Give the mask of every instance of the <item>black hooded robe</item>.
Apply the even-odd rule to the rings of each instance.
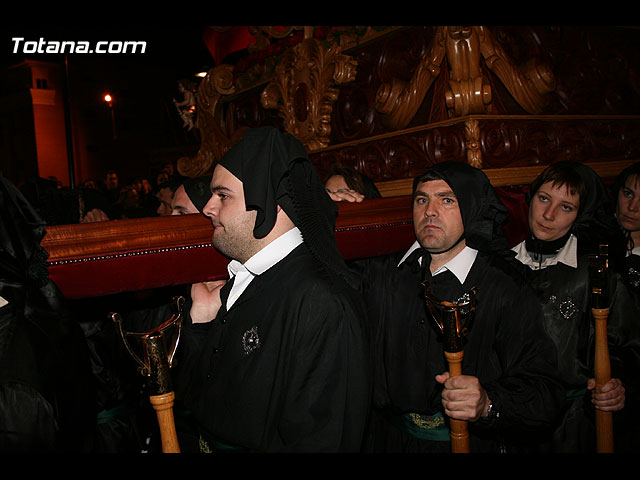
[[[96,423],[95,408],[95,393],[89,363],[88,349],[81,329],[70,317],[60,291],[48,277],[46,261],[48,254],[39,244],[45,234],[45,223],[16,188],[0,176],[0,414],[0,453],[14,452],[90,452]]]
[[[612,268],[620,261],[620,246],[617,227],[603,183],[597,174],[587,166],[576,162],[559,162],[558,164],[575,171],[585,184],[585,193],[580,199],[580,205],[576,219],[567,235],[572,234],[577,238],[577,269],[560,262],[536,269],[516,261],[517,266],[534,290],[543,308],[545,329],[556,345],[558,352],[558,368],[562,383],[567,392],[560,415],[552,433],[542,439],[534,451],[564,453],[592,453],[596,451],[596,439],[594,406],[591,402],[591,391],[586,390],[588,379],[594,377],[595,325],[591,310],[592,302],[588,254],[596,252],[599,244],[605,241],[608,245],[609,261],[606,290],[610,309],[607,325],[612,378],[619,378],[625,387],[625,407],[614,414],[615,451],[638,451],[638,437],[640,433],[638,393],[640,381],[640,327],[638,306],[619,273]],[[527,252],[537,251],[542,252],[550,248],[551,242],[543,242],[531,236],[521,244]],[[529,202],[541,186],[542,177],[538,177],[532,184],[528,198]],[[569,240],[558,239],[555,253],[547,253],[547,257],[555,257]]]
[[[564,393],[557,379],[556,349],[542,328],[542,313],[534,294],[504,257],[507,243],[501,228],[507,212],[483,172],[465,164],[448,162],[435,165],[430,170],[447,182],[457,196],[464,225],[466,245],[479,251],[463,286],[450,271],[431,277],[428,266],[430,259],[428,253],[422,260],[422,271],[416,259],[398,266],[404,252],[362,262],[354,267],[361,275],[371,325],[374,354],[374,405],[376,414],[368,435],[367,448],[375,451],[408,452],[450,452],[446,418],[442,416],[441,387],[434,377],[448,370],[441,338],[428,315],[421,282],[425,279],[429,281],[432,294],[442,300],[455,302],[473,287],[477,287],[477,311],[465,344],[462,373],[477,377],[500,414],[499,418],[469,422],[471,452],[492,452],[519,447],[550,427],[558,411]]]
[[[317,263],[303,244],[266,272],[256,277],[228,311],[221,311],[212,323],[186,326],[181,342],[182,356],[176,371],[177,395],[192,414],[210,448],[224,451],[228,448],[265,452],[320,452],[359,451],[370,403],[370,378],[368,350],[365,342],[362,304],[356,292],[337,277],[331,275]]]
[[[188,315],[177,355],[175,371],[176,399],[193,415],[206,448],[216,451],[237,450],[267,452],[350,452],[360,451],[371,400],[371,370],[363,301],[336,246],[334,231],[336,207],[327,194],[307,158],[302,144],[290,135],[283,135],[272,128],[249,129],[241,140],[220,160],[220,164],[242,181],[247,209],[258,210],[253,236],[260,238],[268,234],[276,221],[277,207],[281,206],[301,232],[304,242],[265,272],[256,276],[228,311],[221,309],[216,318],[206,324],[191,325]],[[184,309],[187,314],[191,306],[188,301]]]
[[[540,307],[531,291],[515,274],[502,258],[479,252],[463,286],[451,273],[427,276],[432,294],[443,300],[456,301],[473,287],[478,287],[476,315],[465,343],[462,373],[477,377],[501,415],[497,420],[483,419],[469,423],[471,452],[494,452],[521,444],[550,427],[564,394],[555,377],[555,348],[542,329]],[[425,417],[435,416],[443,410],[441,399],[442,386],[435,381],[435,376],[448,370],[441,338],[427,312],[421,283],[423,275],[405,263],[397,267],[403,251],[385,258],[369,261],[363,280],[369,314],[374,330],[375,367],[374,388],[374,405],[386,420],[378,423],[386,433],[375,439],[374,450],[396,451],[450,451],[448,441],[424,442],[402,433],[407,430],[407,419],[416,414]]]

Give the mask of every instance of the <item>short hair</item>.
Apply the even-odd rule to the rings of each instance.
[[[559,162],[550,165],[537,177],[531,185],[530,195],[534,195],[543,184],[550,183],[555,187],[560,187],[565,186],[572,195],[577,195],[581,200],[585,198],[586,190],[586,186],[584,181],[578,170],[570,164],[563,162]]]
[[[412,195],[416,196],[415,195],[416,190],[419,183],[421,183],[436,180],[445,180],[437,171],[428,170],[420,175],[415,178],[413,182],[413,186]]]
[[[620,189],[624,187],[628,178],[632,176],[637,175],[636,182],[640,180],[640,162],[637,162],[626,168],[617,176],[613,185],[612,192],[614,199],[616,199]]]

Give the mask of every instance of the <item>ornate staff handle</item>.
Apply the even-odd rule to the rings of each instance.
[[[595,322],[595,341],[594,372],[596,388],[600,388],[611,379],[611,371],[607,329],[607,325],[610,309],[608,305],[607,284],[608,254],[608,245],[600,245],[599,254],[590,256],[590,271],[592,294],[592,312]],[[597,451],[601,453],[613,453],[614,449],[613,430],[613,418],[612,413],[595,409],[596,425]]]
[[[140,372],[148,378],[149,399],[156,413],[161,436],[162,452],[167,453],[180,453],[173,413],[173,408],[175,396],[171,380],[170,369],[180,336],[182,324],[182,308],[186,299],[182,297],[174,298],[177,312],[168,320],[154,329],[144,332],[127,332],[123,329],[121,316],[117,313],[111,313],[112,319],[117,325],[125,346],[130,354],[139,365]],[[141,341],[143,349],[143,359],[138,356],[127,340],[128,337],[135,337]],[[165,332],[173,327],[177,329],[169,350],[167,350]]]
[[[427,282],[423,282],[425,289],[425,299],[432,318],[437,327],[442,334],[445,357],[448,363],[450,377],[462,375],[462,370],[461,366],[464,355],[463,341],[468,332],[472,322],[475,311],[475,295],[478,290],[474,287],[471,291],[468,299],[458,303],[437,300],[431,293]],[[468,426],[465,420],[450,419],[450,430],[451,448],[453,453],[470,453]],[[465,320],[461,319],[461,315],[466,316]]]

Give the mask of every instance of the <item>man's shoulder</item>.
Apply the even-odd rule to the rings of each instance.
[[[473,266],[472,271],[476,278],[481,277],[484,282],[501,284],[506,288],[510,286],[520,289],[527,288],[528,283],[522,274],[521,270],[518,266],[518,262],[514,256],[505,256],[493,253],[479,252]]]

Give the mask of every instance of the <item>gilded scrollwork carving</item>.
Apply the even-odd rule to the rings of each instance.
[[[544,64],[537,59],[531,59],[521,67],[517,67],[495,40],[488,29],[482,26],[474,27],[480,40],[480,49],[487,65],[501,80],[519,104],[528,112],[532,114],[540,113],[547,102],[546,95],[555,88],[555,79],[552,71]]]
[[[201,140],[201,145],[195,157],[183,157],[178,160],[177,167],[180,174],[189,177],[199,176],[209,171],[218,159],[232,146],[236,138],[228,136],[225,130],[223,119],[218,107],[220,100],[223,96],[232,94],[235,90],[233,83],[233,66],[222,64],[211,69],[200,83],[197,93],[197,114],[196,125],[200,132]]]
[[[533,114],[541,112],[546,103],[546,94],[554,89],[554,74],[543,64],[534,59],[521,67],[516,66],[503,50],[494,40],[489,30],[481,26],[438,26],[431,44],[409,82],[404,82],[396,79],[381,85],[377,93],[376,108],[382,115],[386,127],[392,130],[405,128],[414,117],[421,105],[428,90],[439,75],[445,58],[448,62],[450,75],[444,95],[448,113],[450,117],[489,113],[492,99],[491,85],[482,72],[481,58],[485,59],[487,67],[497,75],[521,107]]]
[[[276,70],[275,76],[262,92],[261,101],[263,108],[276,109],[283,120],[284,129],[299,139],[310,152],[329,145],[331,128],[330,124],[333,105],[340,91],[335,86],[354,81],[356,72],[357,62],[347,55],[343,54],[339,45],[333,44],[328,47],[314,39],[308,38],[284,54]]]
[[[465,121],[465,135],[467,158],[467,163],[472,166],[478,168],[482,168],[482,155],[480,147],[480,133],[479,120],[472,118],[470,118]]]

